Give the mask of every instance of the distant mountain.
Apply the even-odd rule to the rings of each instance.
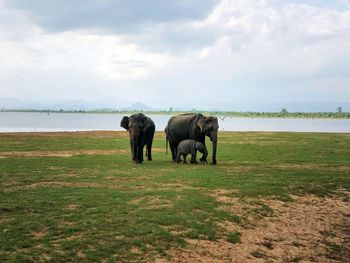
[[[93,102],[89,102],[81,100],[59,101],[54,101],[38,102],[22,100],[16,98],[12,98],[0,97],[0,111],[1,109],[32,110],[47,110],[45,109],[54,110],[85,110],[106,109],[111,110],[117,107],[112,103]]]
[[[38,102],[23,100],[15,98],[9,97],[0,97],[0,109],[9,109],[40,110],[44,110],[48,109],[53,110],[61,110],[59,109],[68,110],[107,110],[105,111],[113,110],[138,111],[151,111],[156,109],[149,106],[140,102],[133,103],[129,106],[125,107],[118,107],[115,103],[109,102],[89,102],[81,100],[60,101],[50,100],[43,102]]]
[[[26,101],[23,101],[19,99],[10,97],[0,97],[0,109],[28,109],[39,108],[43,108],[44,105],[38,103],[34,103]]]
[[[138,102],[137,102],[127,107],[121,108],[121,110],[130,111],[151,111],[156,109],[152,108],[145,104]]]

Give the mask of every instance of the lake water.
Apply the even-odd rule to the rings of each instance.
[[[44,131],[77,131],[100,130],[123,130],[120,126],[120,122],[124,114],[94,114],[72,113],[52,113],[14,112],[0,112],[0,132],[31,132],[35,131],[39,132]],[[223,120],[219,119],[220,131],[280,131],[303,132],[350,132],[350,120],[322,119],[294,119],[272,118],[231,118],[227,117]],[[157,130],[163,131],[171,115],[148,115],[154,120]]]

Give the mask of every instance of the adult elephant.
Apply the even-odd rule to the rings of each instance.
[[[212,142],[212,164],[217,164],[216,158],[217,144],[217,135],[219,126],[217,117],[209,116],[205,116],[201,114],[189,113],[187,114],[182,114],[171,117],[165,129],[166,135],[166,146],[169,141],[172,154],[173,161],[176,161],[177,151],[177,147],[179,143],[183,140],[188,139],[192,139],[201,142],[205,145],[205,136],[208,136]]]
[[[141,113],[140,113],[129,116],[124,116],[121,121],[120,126],[127,130],[129,132],[132,157],[134,163],[143,163],[143,149],[146,144],[147,151],[146,149],[146,155],[149,161],[153,160],[152,159],[151,151],[155,130],[155,125],[152,119],[148,117]]]

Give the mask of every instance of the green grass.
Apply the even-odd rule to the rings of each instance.
[[[227,236],[227,241],[234,244],[239,243],[240,243],[240,233],[238,232],[231,232],[233,233],[229,233]]]
[[[223,189],[228,197],[276,198],[288,201],[288,194],[314,194],[320,196],[338,194],[337,189],[350,190],[350,134],[344,134],[224,132],[219,135],[218,166],[173,164],[163,150],[165,145],[164,133],[157,133],[154,142],[153,161],[133,166],[129,152],[129,143],[126,132],[98,132],[90,133],[0,134],[0,261],[11,262],[86,262],[103,261],[108,262],[153,260],[158,257],[167,257],[169,249],[187,246],[186,238],[210,240],[224,239],[232,243],[240,242],[240,232],[227,232],[222,226],[229,221],[238,224],[243,222],[239,216],[220,209],[223,204],[215,198],[215,191]],[[39,156],[21,157],[19,152],[38,152],[83,151],[79,154],[68,157]],[[260,203],[253,212],[258,216],[271,216],[272,210]],[[107,151],[99,154],[85,154],[90,150]],[[111,153],[110,151],[124,149],[126,153]],[[15,158],[8,152],[18,152]]]

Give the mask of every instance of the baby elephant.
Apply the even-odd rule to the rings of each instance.
[[[195,141],[190,139],[187,139],[180,142],[177,149],[177,156],[176,161],[178,164],[181,160],[180,158],[182,154],[184,158],[183,162],[186,163],[186,156],[191,153],[191,163],[197,163],[196,158],[197,150],[203,154],[202,158],[200,160],[203,164],[203,162],[207,163],[207,159],[208,152],[205,145],[203,143]]]

